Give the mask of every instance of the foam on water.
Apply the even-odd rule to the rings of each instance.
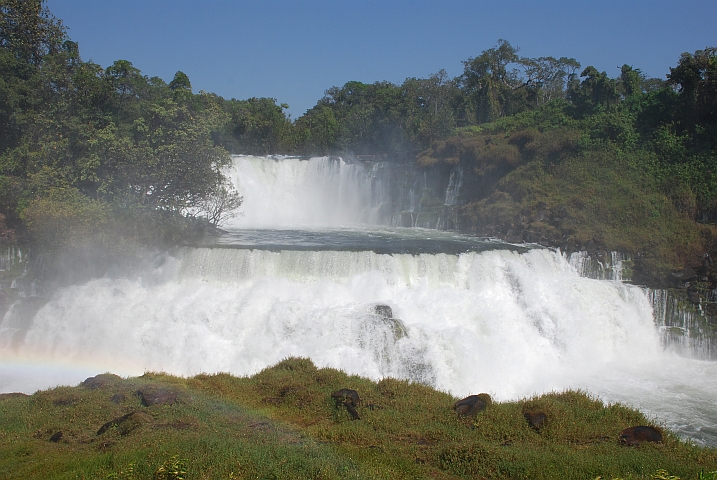
[[[61,361],[81,365],[93,360],[105,371],[116,365],[127,372],[159,370],[181,375],[223,371],[248,376],[289,356],[310,357],[317,365],[334,367],[377,380],[389,376],[420,381],[458,396],[485,391],[502,401],[556,389],[584,388],[608,401],[622,401],[638,407],[695,440],[717,445],[717,432],[711,427],[717,386],[715,363],[680,358],[661,348],[648,296],[642,288],[620,283],[582,278],[563,256],[545,249],[519,253],[504,251],[460,254],[384,255],[368,251],[354,252],[319,251],[314,252],[205,248],[188,248],[167,257],[162,265],[137,278],[101,279],[61,289],[40,309],[21,337],[4,322],[0,329],[0,354],[5,360],[30,356],[49,362]],[[376,314],[375,304],[391,306],[396,322]],[[2,391],[21,389],[11,385],[0,385]]]

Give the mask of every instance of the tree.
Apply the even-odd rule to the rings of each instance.
[[[293,146],[292,131],[292,125],[284,111],[289,107],[285,104],[277,105],[275,98],[252,98],[245,100],[232,99],[228,101],[219,100],[223,110],[227,113],[229,120],[220,136],[220,142],[233,153],[254,154],[272,154],[289,149]]]
[[[333,110],[328,106],[319,104],[308,111],[301,117],[297,121],[295,126],[298,132],[299,141],[303,150],[310,153],[325,155],[330,153],[336,149],[340,127]]]
[[[539,105],[543,104],[555,99],[564,97],[567,83],[575,76],[575,72],[580,68],[580,63],[572,58],[561,57],[559,60],[549,56],[535,59],[527,58],[523,58],[518,62],[524,67],[525,82],[526,88],[533,92],[535,98],[535,102]]]
[[[476,123],[492,121],[503,116],[513,114],[520,110],[521,95],[526,93],[515,91],[524,84],[520,81],[518,68],[513,67],[519,62],[518,50],[510,45],[508,41],[500,39],[496,47],[483,51],[481,55],[463,62],[464,66],[464,72],[461,78],[462,86],[473,107]]]
[[[625,64],[621,67],[620,84],[621,89],[624,93],[624,97],[628,98],[642,93],[642,89],[641,87],[643,75],[639,69],[635,69],[631,66]]]
[[[616,105],[620,99],[615,80],[609,78],[605,72],[600,72],[592,66],[588,66],[579,76],[585,79],[579,83],[575,82],[570,84],[568,92],[568,98],[573,104],[579,116],[592,114],[601,111],[607,110]]]
[[[171,97],[160,101],[139,103],[139,113],[127,130],[111,123],[97,133],[90,143],[90,155],[102,162],[96,171],[100,183],[97,189],[98,195],[117,205],[127,208],[135,206],[151,210],[160,210],[181,215],[201,202],[224,179],[221,170],[231,159],[223,148],[215,146],[211,136],[227,119],[216,99],[206,94],[200,94],[196,100],[197,106],[179,104]]]
[[[61,21],[55,18],[44,5],[44,0],[3,0],[0,4],[0,47],[12,53],[14,57],[31,65],[38,66],[46,55],[58,52],[66,38],[66,30]]]
[[[198,216],[204,217],[214,226],[220,226],[227,220],[239,216],[240,212],[237,211],[243,202],[243,198],[236,190],[232,184],[225,180],[216,185],[198,204],[197,209]]]
[[[710,47],[697,51],[693,54],[683,53],[677,66],[669,70],[668,83],[678,89],[682,121],[684,127],[694,131],[690,126],[700,125],[714,129],[717,124],[717,47]]]
[[[413,142],[424,149],[437,139],[448,137],[456,125],[454,102],[459,93],[455,80],[449,79],[447,74],[443,69],[425,79],[410,78],[405,80],[401,87],[405,102],[404,109],[402,113],[404,126]]]
[[[168,85],[171,90],[174,91],[179,89],[191,92],[192,89],[190,81],[187,75],[181,71],[177,71],[174,76],[173,80]]]

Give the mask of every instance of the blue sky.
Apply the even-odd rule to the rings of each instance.
[[[147,76],[158,76],[169,82],[178,69],[188,74],[194,91],[205,90],[228,98],[271,97],[290,105],[289,112],[295,119],[315,104],[327,88],[354,80],[369,82],[384,80],[399,83],[409,77],[425,77],[444,68],[451,77],[462,73],[462,61],[476,56],[502,38],[519,48],[522,56],[574,57],[584,66],[592,65],[614,78],[625,62],[653,77],[664,78],[682,53],[717,45],[717,0],[596,1],[459,1],[385,0],[381,1],[217,0],[202,1],[170,0],[46,0],[47,7],[69,27],[69,37],[79,43],[81,56],[105,67],[120,59],[129,60]]]

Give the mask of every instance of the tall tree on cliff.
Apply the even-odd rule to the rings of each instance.
[[[668,83],[674,86],[679,91],[679,111],[681,128],[693,135],[699,142],[703,142],[711,148],[717,147],[717,47],[709,47],[691,54],[683,52],[677,66],[670,69],[668,76]]]
[[[463,89],[469,101],[470,108],[475,122],[480,123],[492,121],[504,116],[511,115],[524,109],[526,101],[526,92],[518,70],[516,66],[519,61],[518,52],[508,41],[501,39],[495,47],[483,51],[480,56],[464,61],[464,72],[461,79]]]
[[[40,76],[40,67],[47,57],[60,52],[66,40],[65,29],[61,22],[53,16],[45,6],[43,0],[1,0],[0,5],[0,213],[4,214],[12,225],[17,218],[15,210],[25,185],[26,156],[21,152],[13,154],[14,149],[22,149],[23,137],[27,132],[28,125],[33,123],[34,111],[43,104],[42,89],[42,80]]]

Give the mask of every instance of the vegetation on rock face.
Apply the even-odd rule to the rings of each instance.
[[[619,436],[626,427],[650,424],[639,412],[618,404],[606,405],[579,390],[553,393],[513,402],[492,403],[474,417],[458,417],[452,408],[455,398],[425,386],[387,378],[377,383],[332,369],[316,368],[309,359],[290,358],[247,379],[224,374],[202,375],[187,379],[152,373],[126,380],[106,373],[75,387],[61,387],[28,395],[4,395],[0,400],[0,415],[4,422],[0,434],[0,475],[4,478],[325,478],[482,478],[579,479],[610,478],[655,479],[665,472],[683,479],[711,478],[706,475],[717,470],[716,451],[694,446],[663,430],[663,443],[644,443],[631,447],[621,444]],[[357,421],[343,408],[338,408],[330,393],[348,387],[360,393]],[[525,412],[542,413],[545,418],[537,428],[526,420]]]

